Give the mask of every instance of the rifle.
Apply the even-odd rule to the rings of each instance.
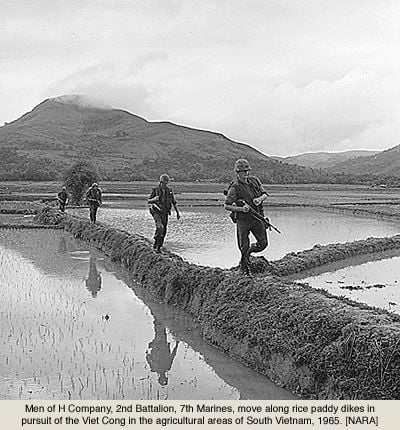
[[[86,198],[87,202],[97,203],[99,205],[101,204],[100,200],[91,198]]]
[[[266,218],[255,210],[249,205],[247,204],[248,208],[249,206],[249,211],[251,215],[261,221],[264,225],[266,229],[272,229],[276,231],[277,233],[281,234],[281,232],[278,228],[271,224],[268,218]],[[238,200],[238,203],[245,204],[247,203],[243,200]]]
[[[162,212],[162,209],[155,203],[149,203],[149,207],[150,211]]]

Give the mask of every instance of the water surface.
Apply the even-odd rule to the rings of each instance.
[[[379,237],[392,236],[399,233],[398,224],[392,221],[355,217],[349,214],[334,213],[307,208],[296,207],[288,208],[275,208],[266,208],[266,213],[269,217],[272,224],[279,228],[281,235],[273,231],[269,232],[269,245],[266,250],[259,254],[270,260],[276,260],[291,252],[296,252],[311,248],[316,244],[325,244],[365,239],[369,237]],[[170,219],[165,246],[192,263],[209,266],[227,268],[236,265],[240,259],[240,255],[236,242],[236,227],[229,218],[229,213],[221,207],[182,207],[181,212],[182,218],[178,221],[173,213]],[[154,233],[154,221],[147,209],[121,209],[99,208],[98,221],[130,232],[140,234],[152,240]],[[74,210],[74,213],[87,217],[87,210]]]
[[[302,276],[299,282],[303,283],[307,283],[311,286],[324,289],[335,295],[341,296],[395,313],[400,315],[400,256],[394,256],[373,261],[366,261],[362,263],[310,276]]]
[[[46,230],[10,230],[0,230],[0,311],[2,323],[0,327],[0,399],[247,399],[289,399],[295,397],[290,393],[277,387],[268,379],[239,364],[203,341],[197,328],[191,319],[181,311],[160,304],[137,284],[132,281],[120,267],[112,263],[102,254],[90,248],[85,243],[72,239],[66,232]]]

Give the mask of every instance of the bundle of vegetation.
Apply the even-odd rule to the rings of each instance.
[[[68,169],[65,173],[63,178],[63,182],[66,187],[70,197],[70,205],[81,205],[83,202],[83,198],[87,189],[95,182],[99,182],[99,176],[97,171],[94,166],[90,163],[82,160],[77,162]]]
[[[49,206],[46,206],[36,214],[33,220],[35,224],[38,224],[56,226],[61,225],[62,220],[64,215],[57,210]]]

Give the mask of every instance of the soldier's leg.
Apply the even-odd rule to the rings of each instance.
[[[161,236],[160,245],[161,246],[163,246],[167,231],[168,219],[168,214],[162,214],[162,215],[161,219],[163,227]]]
[[[246,273],[249,271],[248,262],[249,264],[249,259],[250,243],[249,239],[250,227],[249,223],[245,220],[237,220],[237,238],[238,246],[241,252],[240,269],[242,272]]]
[[[251,231],[254,236],[256,240],[256,243],[253,243],[250,247],[250,253],[255,253],[263,251],[268,245],[268,241],[267,232],[262,222],[255,219],[254,218],[253,224],[250,231]]]
[[[96,223],[97,214],[98,206],[96,205],[94,205],[93,210],[93,223]]]
[[[91,204],[89,204],[89,209],[90,221],[93,222],[93,205]]]
[[[153,248],[158,251],[160,247],[161,247],[164,228],[161,216],[158,212],[156,212],[152,214],[155,221],[155,227],[156,227],[155,231]]]

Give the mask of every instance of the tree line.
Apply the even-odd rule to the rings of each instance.
[[[115,168],[111,169],[93,168],[98,179],[110,181],[152,181],[157,180],[161,172],[167,172],[174,180],[184,182],[211,181],[223,183],[232,180],[233,176],[232,167],[236,158],[215,159],[211,158],[205,159],[195,158],[190,154],[177,154],[180,156],[158,160],[145,159],[141,162],[131,167]],[[335,173],[320,169],[315,169],[289,164],[274,160],[267,160],[249,159],[255,173],[264,183],[277,184],[319,183],[324,184],[356,184],[375,185],[384,184],[390,187],[400,187],[400,176],[374,175],[366,173],[362,175],[349,173]],[[12,148],[2,147],[0,151],[0,181],[61,181],[68,170],[78,160],[86,159],[86,157],[77,157],[74,161],[58,162],[45,158],[33,158],[23,154],[19,154]],[[88,161],[89,165],[96,166],[95,162]]]

